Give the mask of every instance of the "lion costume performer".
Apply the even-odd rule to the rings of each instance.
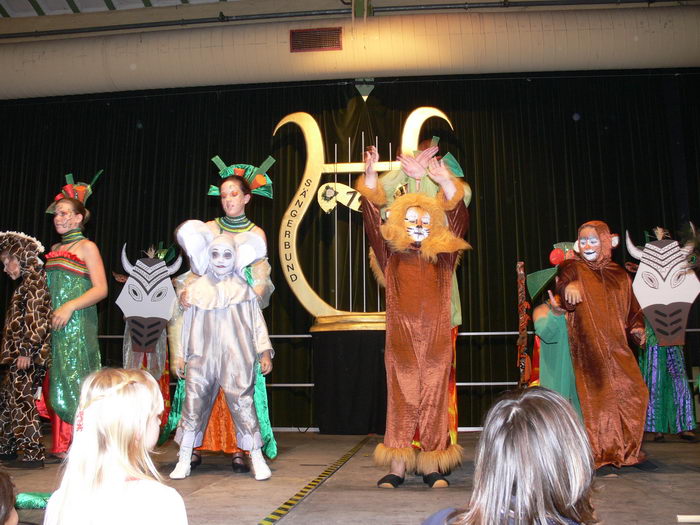
[[[12,279],[22,279],[14,292],[6,316],[0,358],[0,362],[5,368],[0,389],[0,457],[4,460],[12,460],[17,457],[17,450],[23,450],[22,460],[8,461],[7,466],[18,468],[42,468],[46,453],[42,443],[39,417],[35,404],[34,394],[42,383],[50,358],[50,336],[51,302],[42,261],[38,257],[44,250],[41,243],[34,238],[18,232],[1,232],[0,237],[0,255],[5,266],[5,270]],[[9,266],[13,263],[18,266],[15,274]]]
[[[456,190],[449,201],[442,191],[434,198],[416,193],[407,194],[397,198],[389,208],[387,222],[381,226],[380,207],[386,203],[386,195],[381,185],[370,187],[363,176],[356,187],[363,196],[362,213],[369,242],[376,257],[377,269],[386,287],[386,339],[385,362],[387,378],[387,421],[384,443],[378,445],[374,453],[375,463],[387,467],[394,461],[404,462],[406,470],[424,474],[424,481],[431,486],[446,473],[461,462],[461,447],[450,442],[448,415],[448,383],[452,358],[450,307],[452,275],[460,253],[470,246],[461,238],[468,225],[468,213],[463,201],[464,191],[463,184],[450,177]],[[417,430],[422,448],[417,451],[411,446]],[[390,474],[378,482],[394,476],[394,487],[404,480]]]

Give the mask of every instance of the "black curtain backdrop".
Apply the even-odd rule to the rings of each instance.
[[[700,220],[700,111],[697,100],[700,89],[700,70],[420,79],[379,79],[365,104],[350,81],[315,84],[234,87],[0,102],[0,171],[6,198],[0,210],[0,228],[32,233],[49,246],[58,240],[45,209],[64,182],[63,175],[72,171],[76,180],[88,182],[99,168],[105,170],[87,204],[93,215],[86,234],[100,246],[108,274],[122,271],[118,255],[125,241],[132,259],[153,242],[171,242],[174,228],[188,218],[210,219],[221,214],[217,199],[206,196],[207,187],[218,182],[217,170],[209,159],[216,154],[229,164],[239,162],[258,164],[271,154],[278,160],[269,173],[274,182],[274,201],[255,196],[248,215],[267,232],[276,291],[265,313],[271,334],[306,334],[313,320],[294,298],[281,273],[276,246],[280,221],[304,169],[305,149],[300,130],[291,124],[272,137],[274,126],[287,114],[302,110],[316,117],[324,137],[327,162],[361,160],[363,131],[366,145],[378,137],[383,160],[395,155],[405,117],[418,106],[437,106],[452,119],[454,131],[435,118],[425,124],[423,136],[439,135],[443,151],[451,151],[462,165],[473,192],[469,241],[473,247],[458,270],[464,319],[460,332],[517,330],[515,262],[524,259],[529,272],[546,268],[552,243],[575,240],[578,225],[589,219],[604,219],[616,233],[628,229],[641,245],[644,231],[661,224],[676,233],[688,219]],[[367,270],[362,270],[362,231],[355,227],[347,234],[348,221],[359,226],[360,218],[344,209],[328,216],[315,207],[304,219],[300,233],[301,264],[312,286],[328,301],[349,309],[351,289],[353,309],[377,310],[377,288]],[[495,382],[516,380],[515,336],[459,337],[458,342],[458,382]],[[313,370],[309,339],[274,339],[277,354],[271,383],[312,383],[324,370]],[[276,389],[270,393],[274,426],[316,426],[310,388]],[[477,426],[502,386],[460,387],[460,426]],[[121,288],[111,280],[109,297],[99,305],[101,335],[122,335],[123,319],[114,302]],[[102,339],[103,362],[115,366],[121,363],[121,339]],[[7,277],[0,282],[3,308],[13,287]],[[697,338],[689,338],[690,356],[697,356]],[[628,258],[624,246],[614,256],[621,263]],[[357,290],[362,277],[368,282],[365,296]],[[336,247],[338,282],[334,284]],[[694,311],[690,326],[699,326]]]

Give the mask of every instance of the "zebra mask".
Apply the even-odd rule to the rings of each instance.
[[[676,240],[666,239],[656,240],[646,243],[643,250],[633,244],[628,231],[626,242],[629,254],[640,261],[633,284],[633,291],[647,319],[651,324],[661,346],[681,345],[685,344],[685,332],[689,311],[700,290],[700,281],[686,261],[690,252],[690,248],[681,248]]]
[[[126,244],[124,244],[121,256],[123,267],[129,276],[116,302],[117,306],[121,309],[124,315],[132,338],[133,352],[152,353],[163,330],[172,316],[173,305],[176,299],[175,291],[170,278],[181,267],[181,255],[169,266],[163,260],[150,256],[138,260],[133,266],[126,255]]]

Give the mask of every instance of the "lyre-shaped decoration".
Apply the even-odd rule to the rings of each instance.
[[[315,119],[309,113],[297,112],[286,116],[277,125],[273,134],[286,124],[293,123],[300,127],[304,136],[307,152],[306,166],[299,185],[282,219],[279,232],[279,251],[282,270],[291,289],[304,308],[316,318],[316,323],[310,331],[361,330],[375,329],[380,331],[385,328],[385,312],[355,312],[339,310],[330,305],[318,295],[308,282],[300,265],[297,248],[297,234],[302,219],[315,199],[322,175],[326,173],[364,173],[364,162],[325,163],[323,139],[320,129]],[[453,130],[452,123],[442,111],[431,107],[421,107],[413,111],[408,117],[404,125],[401,144],[402,153],[411,155],[417,149],[421,129],[425,121],[432,117],[437,117],[445,120]],[[375,164],[375,169],[380,172],[399,169],[401,164],[396,161],[382,161]]]

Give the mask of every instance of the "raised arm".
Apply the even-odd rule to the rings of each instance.
[[[375,146],[368,146],[364,154],[365,170],[364,184],[368,189],[373,190],[377,189],[378,174],[374,166],[379,160],[378,152]]]

